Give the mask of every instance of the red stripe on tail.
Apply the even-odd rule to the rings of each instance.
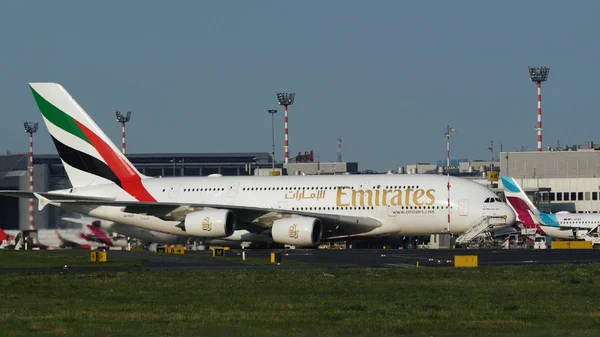
[[[513,206],[513,208],[517,214],[518,218],[522,223],[525,228],[536,228],[538,233],[545,235],[541,227],[537,224],[536,224],[534,220],[529,213],[530,209],[526,202],[521,199],[517,197],[513,197],[507,196],[506,198],[509,203]]]
[[[88,138],[92,144],[121,182],[122,188],[136,199],[143,202],[156,202],[156,199],[146,190],[141,181],[141,177],[137,174],[136,170],[132,167],[119,155],[114,152],[112,148],[92,131],[78,121],[76,121],[79,127]]]

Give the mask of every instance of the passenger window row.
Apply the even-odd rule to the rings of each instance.
[[[193,189],[183,189],[184,192],[190,192],[207,191],[223,191],[226,189],[222,188],[197,188]]]
[[[325,187],[316,187],[311,187],[243,187],[242,190],[245,191],[253,191],[257,190],[259,191],[280,190],[284,191],[301,190],[330,190],[343,188],[347,188],[354,189],[354,187],[346,186],[337,186],[333,187],[329,186]],[[385,186],[385,189],[405,189],[409,188],[413,189],[417,189],[420,187],[418,186]],[[383,188],[379,185],[371,187],[374,189],[380,189]]]
[[[292,207],[292,210],[372,210],[376,207],[370,206],[348,206],[344,207]],[[400,209],[407,209],[405,210],[412,209],[447,209],[449,206],[401,206]]]
[[[562,223],[569,224],[600,224],[598,221],[565,221]]]
[[[185,188],[184,187],[183,192],[190,192],[215,191],[223,191],[226,189],[224,188]],[[166,189],[163,189],[163,192],[166,192]]]

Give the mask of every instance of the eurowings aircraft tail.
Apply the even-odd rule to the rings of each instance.
[[[141,179],[145,178],[137,170],[109,139],[93,120],[60,84],[54,83],[29,83],[31,90],[62,161],[72,186],[76,188],[87,186],[114,183],[140,201],[155,201],[141,183]]]
[[[515,180],[511,177],[501,177],[507,202],[517,215],[517,220],[522,223],[525,228],[536,228],[541,235],[543,232],[539,225],[548,226],[558,226],[558,222],[555,220],[555,216],[539,211]]]

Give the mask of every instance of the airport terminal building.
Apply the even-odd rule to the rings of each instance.
[[[542,211],[551,212],[567,211],[574,213],[600,213],[600,146],[590,143],[582,145],[565,146],[561,148],[538,152],[500,152],[500,161],[467,161],[459,163],[451,167],[451,174],[471,179],[487,186],[503,198],[503,186],[498,176],[512,176]],[[447,168],[434,164],[420,163],[407,166],[406,172],[417,174],[429,173],[434,174],[445,174]]]
[[[563,151],[526,152],[502,152],[500,158],[500,175],[511,175],[523,188],[534,189],[548,189],[547,199],[551,204],[551,212],[565,211],[581,213],[600,213],[600,148],[593,147],[587,148],[571,147]]]

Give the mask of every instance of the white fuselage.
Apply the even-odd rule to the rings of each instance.
[[[38,242],[42,245],[54,248],[60,247],[64,245],[68,246],[73,245],[77,245],[95,247],[106,247],[107,245],[103,242],[92,240],[93,234],[83,229],[39,229],[37,232],[37,236]],[[122,239],[121,241],[115,240],[110,240],[111,245],[115,247],[124,247],[126,243]],[[6,233],[15,237],[22,231],[19,230],[5,230]]]
[[[409,235],[422,235],[447,232],[462,233],[483,216],[507,216],[506,225],[511,225],[515,218],[514,212],[504,203],[484,204],[485,198],[496,197],[493,192],[477,183],[458,178],[451,177],[450,202],[450,224],[448,220],[448,200],[447,177],[437,175],[336,175],[332,176],[280,176],[271,177],[231,176],[159,178],[146,178],[142,180],[144,186],[157,202],[166,202],[184,205],[189,204],[205,204],[216,205],[220,208],[235,207],[247,207],[267,209],[274,212],[283,211],[310,213],[316,218],[320,214],[370,218],[379,221],[381,225],[363,236],[396,234]],[[186,235],[176,226],[180,222],[163,220],[157,217],[123,212],[123,207],[106,206],[94,207],[65,204],[59,206],[79,213],[138,227],[178,235]],[[97,185],[59,192],[102,197],[112,197],[126,201],[134,200],[128,193],[114,185]]]
[[[545,219],[547,223],[543,224],[541,228],[546,235],[560,239],[582,239],[591,231],[600,226],[600,215],[596,214],[587,214],[569,213],[567,214],[554,214],[550,215]]]

